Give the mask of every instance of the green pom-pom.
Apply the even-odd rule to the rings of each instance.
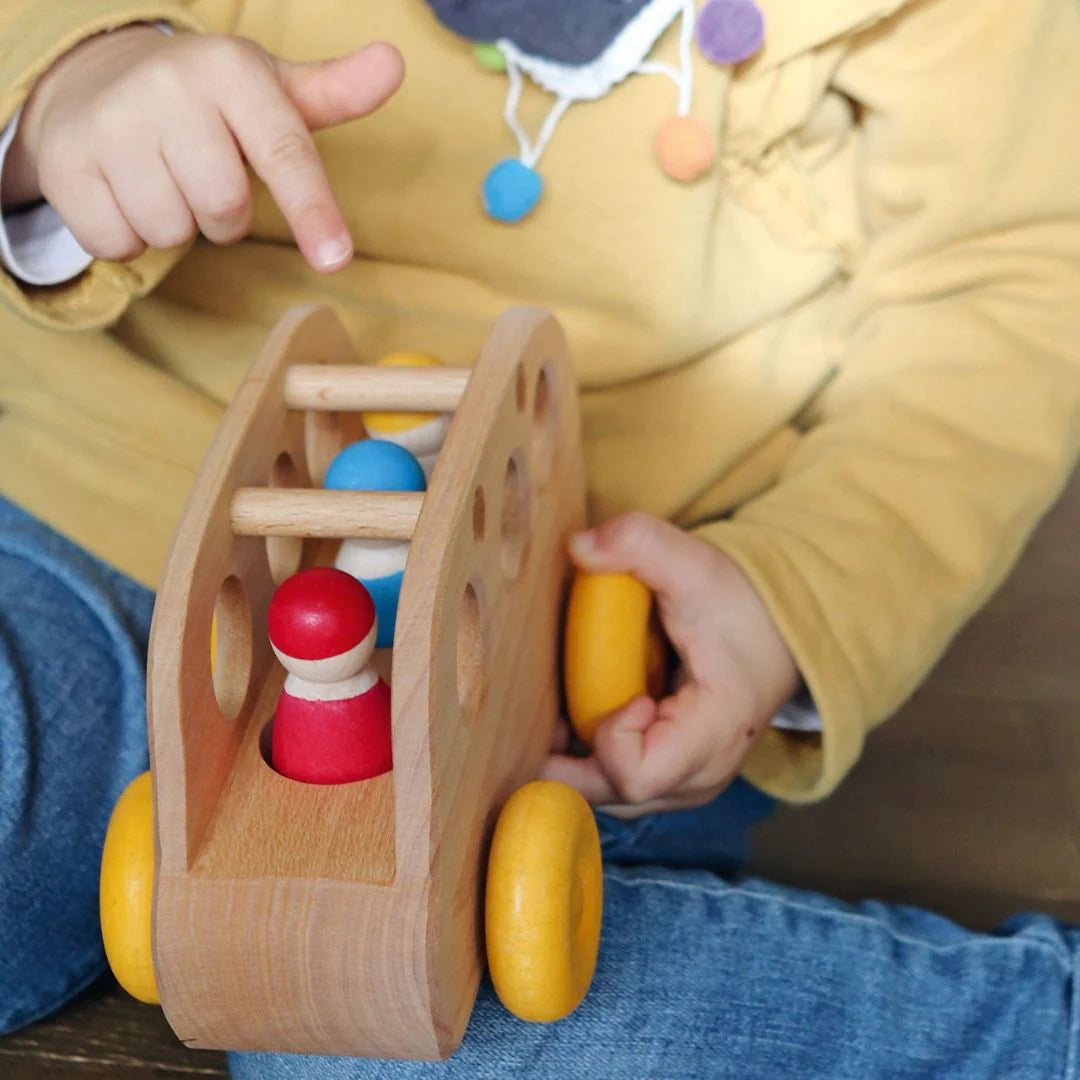
[[[476,60],[480,66],[493,72],[502,73],[507,69],[506,57],[496,44],[488,43],[476,43],[473,47]]]

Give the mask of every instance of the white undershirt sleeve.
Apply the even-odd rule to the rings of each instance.
[[[771,721],[772,726],[780,729],[806,733],[821,732],[823,728],[821,716],[808,692],[802,690],[788,701]]]
[[[90,265],[94,258],[83,249],[51,205],[43,201],[25,209],[0,214],[0,261],[8,272],[25,283],[38,286],[58,284],[75,278]],[[0,135],[0,177],[22,113],[20,109]]]
[[[51,205],[42,202],[22,210],[0,213],[0,263],[11,275],[28,284],[42,286],[59,284],[74,279],[93,262],[93,257],[85,251]],[[0,135],[0,177],[21,116],[20,109]],[[174,35],[174,29],[165,22],[154,22],[154,26],[168,36]]]

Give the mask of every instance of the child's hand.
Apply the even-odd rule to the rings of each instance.
[[[571,555],[579,567],[590,572],[630,572],[654,591],[662,623],[683,664],[685,679],[673,695],[657,703],[643,696],[602,722],[594,738],[592,755],[584,759],[552,754],[543,775],[574,785],[588,800],[624,816],[700,805],[712,799],[731,781],[751,747],[798,684],[798,673],[793,659],[754,588],[727,556],[666,522],[641,513],[629,513],[571,539]]]
[[[135,25],[88,39],[68,52],[39,80],[27,102],[4,171],[3,203],[9,206],[46,197],[88,253],[107,260],[131,260],[147,246],[170,248],[191,238],[197,230],[218,244],[239,240],[250,228],[252,209],[245,159],[265,183],[284,215],[305,258],[315,269],[329,272],[344,266],[352,257],[352,241],[309,132],[368,114],[384,102],[400,84],[404,67],[396,49],[377,43],[341,59],[301,65],[280,60],[245,38],[183,34],[171,38],[151,26]]]

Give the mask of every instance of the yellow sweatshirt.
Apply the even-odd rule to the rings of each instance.
[[[769,732],[746,766],[749,779],[787,800],[813,800],[831,791],[857,757],[866,732],[900,705],[957,630],[1001,580],[1071,468],[1080,437],[1080,4],[1061,0],[759,0],[766,18],[765,48],[733,71],[695,56],[693,111],[719,138],[717,164],[703,179],[680,185],[656,168],[652,136],[676,108],[670,80],[638,75],[566,113],[540,164],[547,189],[534,215],[513,226],[486,217],[478,192],[488,167],[518,150],[502,118],[507,77],[481,68],[470,45],[442,27],[423,0],[158,0],[6,0],[0,7],[0,123],[11,119],[37,76],[71,44],[104,27],[161,18],[182,29],[237,32],[292,60],[324,58],[382,38],[400,47],[409,71],[403,91],[376,116],[323,133],[317,139],[361,256],[329,280],[306,269],[275,206],[259,188],[252,238],[234,248],[149,253],[127,266],[96,263],[72,284],[37,289],[0,279],[0,491],[139,580],[154,585],[185,493],[225,403],[268,328],[293,303],[330,302],[367,353],[429,351],[452,363],[468,363],[500,310],[519,301],[551,306],[566,327],[582,385],[593,516],[633,506],[672,518],[729,553],[753,580],[787,639],[824,720],[821,740]],[[552,97],[527,84],[519,112],[526,130],[536,132]],[[661,37],[653,58],[678,63],[678,30]]]

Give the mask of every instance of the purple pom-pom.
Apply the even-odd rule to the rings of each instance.
[[[707,59],[718,64],[735,64],[753,56],[761,47],[764,40],[764,15],[754,0],[710,0],[701,11],[697,20],[696,33],[698,46]]]

